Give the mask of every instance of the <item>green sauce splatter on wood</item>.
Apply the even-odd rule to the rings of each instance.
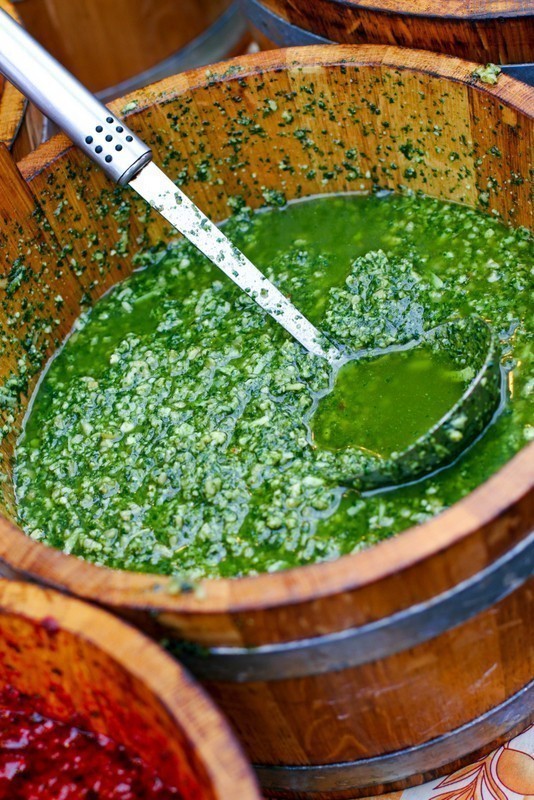
[[[488,85],[497,85],[499,77],[502,71],[500,66],[490,63],[485,66],[481,66],[472,73],[475,78]]]

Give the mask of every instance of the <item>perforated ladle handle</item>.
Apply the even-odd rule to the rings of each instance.
[[[82,151],[100,166],[108,176],[121,185],[128,183],[153,158],[150,148],[98,100],[73,76],[63,67],[10,16],[0,9],[0,71],[12,83],[46,115],[58,125]]]

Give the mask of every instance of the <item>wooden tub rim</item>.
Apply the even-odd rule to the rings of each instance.
[[[237,789],[242,791],[243,800],[259,800],[252,772],[226,720],[202,687],[194,681],[182,665],[146,636],[126,622],[103,610],[74,598],[43,587],[21,582],[0,579],[0,616],[6,614],[38,624],[45,620],[52,620],[59,625],[58,629],[88,643],[105,654],[148,689],[171,719],[177,724],[186,742],[196,753],[214,792],[222,798],[233,796],[232,792]],[[194,714],[179,699],[186,694],[194,703]],[[130,657],[141,652],[143,656],[142,661]]]
[[[192,614],[220,614],[303,603],[361,588],[408,569],[461,543],[526,497],[534,486],[534,443],[527,445],[482,485],[436,517],[357,553],[346,555],[332,561],[297,567],[278,572],[235,578],[203,579],[201,593],[172,594],[166,591],[170,579],[158,574],[140,574],[100,567],[32,540],[10,521],[0,515],[0,560],[21,575],[39,580],[49,586],[67,590],[83,598],[115,607]],[[473,82],[473,72],[479,65],[452,56],[385,45],[329,45],[291,48],[237,57],[210,68],[209,74],[202,68],[168,78],[109,105],[117,114],[125,104],[137,100],[136,109],[124,116],[131,119],[158,101],[163,102],[205,86],[287,69],[383,66],[399,70],[410,70],[472,86],[473,90],[496,96],[502,103],[534,118],[534,93],[530,87],[503,74],[494,86]],[[58,135],[19,162],[19,170],[28,181],[65,154],[72,146],[66,136]]]
[[[447,8],[445,12],[442,0],[425,0],[425,9],[419,9],[413,0],[335,0],[335,5],[352,9],[356,14],[360,11],[377,13],[415,18],[438,18],[445,21],[450,20],[483,21],[498,18],[521,18],[534,16],[533,10],[526,7],[522,0],[498,0],[491,9],[471,11],[464,0],[447,0]],[[272,10],[272,6],[268,5],[268,9]],[[334,5],[333,0],[329,2]]]
[[[159,100],[162,104],[190,91],[210,85],[223,84],[239,78],[253,77],[259,74],[309,67],[386,67],[402,71],[414,70],[430,76],[442,78],[471,86],[482,93],[495,96],[510,107],[534,118],[534,94],[531,87],[505,74],[500,74],[496,85],[490,85],[476,80],[472,74],[481,67],[479,63],[436,52],[382,44],[338,44],[334,43],[274,49],[235,57],[213,65],[190,70],[161,80],[109,103],[109,108],[124,119],[131,120]],[[49,139],[19,161],[17,165],[23,177],[29,182],[43,170],[68,152],[72,145],[68,137],[60,133]],[[123,114],[121,109],[135,103],[135,108]]]

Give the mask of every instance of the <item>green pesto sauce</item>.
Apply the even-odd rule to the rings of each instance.
[[[532,286],[533,243],[526,230],[510,230],[491,217],[457,206],[417,197],[352,195],[315,198],[253,215],[243,208],[226,224],[226,232],[328,336],[349,350],[407,344],[447,320],[478,314],[498,331],[509,388],[506,406],[492,426],[455,464],[411,485],[364,495],[342,486],[342,476],[355,472],[368,451],[389,450],[423,432],[453,404],[465,386],[459,374],[422,348],[348,366],[335,384],[327,363],[308,354],[189,245],[183,242],[161,254],[146,254],[138,264],[143,267],[81,317],[67,343],[52,362],[38,390],[17,451],[15,482],[21,524],[31,537],[94,562],[118,568],[191,576],[236,576],[330,559],[356,551],[434,516],[489,478],[532,437],[531,331],[526,325]],[[350,425],[338,408],[348,400]]]

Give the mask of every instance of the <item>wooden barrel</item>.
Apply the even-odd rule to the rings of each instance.
[[[246,43],[245,24],[240,14],[238,0],[114,0],[18,0],[17,9],[26,29],[90,89],[105,99],[118,96],[176,72],[216,61],[242,51]]]
[[[0,74],[0,142],[13,152],[15,158],[20,159],[43,141],[44,119],[36,108],[27,103],[25,98]],[[0,0],[0,9],[7,11],[11,16],[18,18],[13,3],[4,0]]]
[[[306,45],[332,42],[357,44],[362,43],[391,44],[446,53],[479,62],[511,65],[508,71],[516,77],[534,83],[534,6],[531,0],[434,0],[244,0],[244,9],[255,37],[262,47]]]
[[[52,591],[26,584],[0,580],[0,712],[2,708],[1,692],[7,689],[31,699],[32,710],[52,719],[76,725],[86,731],[105,735],[138,757],[167,783],[180,789],[183,800],[259,800],[252,773],[227,725],[212,703],[176,662],[138,632],[105,612]]]
[[[17,165],[1,150],[0,240],[5,286],[0,309],[3,482],[0,560],[14,572],[105,605],[154,633],[189,643],[182,656],[221,705],[240,736],[269,796],[339,800],[416,784],[488,750],[531,718],[534,707],[532,613],[534,444],[525,449],[482,486],[436,518],[369,549],[332,562],[240,579],[202,581],[199,592],[175,594],[175,585],[164,577],[127,573],[94,566],[33,541],[17,528],[11,476],[14,445],[28,400],[43,364],[68,332],[88,295],[97,298],[132,269],[131,256],[166,237],[166,225],[129,190],[116,188],[63,137],[57,137]],[[265,52],[174,77],[115,104],[117,110],[128,108],[128,123],[153,146],[155,158],[209,215],[220,221],[229,215],[228,197],[241,196],[253,209],[263,205],[266,190],[282,190],[288,199],[325,193],[399,188],[399,179],[411,165],[404,142],[415,139],[424,156],[411,176],[410,190],[477,207],[511,224],[534,227],[529,175],[534,109],[532,89],[503,75],[493,87],[473,79],[474,64],[437,54],[377,46],[330,46]],[[357,178],[344,167],[348,145],[360,154],[364,166]],[[301,128],[312,128],[314,146],[303,149]],[[211,167],[202,182],[190,177],[207,161]]]

